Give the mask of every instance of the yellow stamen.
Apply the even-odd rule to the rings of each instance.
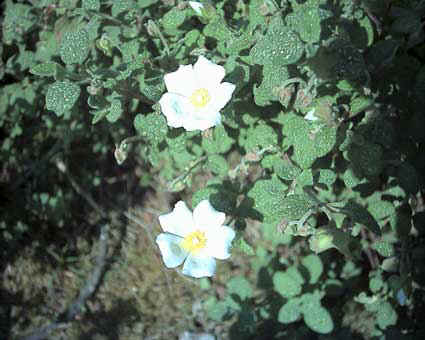
[[[196,253],[198,252],[206,246],[206,242],[207,240],[204,232],[200,231],[201,230],[196,230],[185,237],[181,243],[181,247],[187,251],[191,253]]]
[[[211,99],[208,90],[204,88],[200,88],[193,92],[189,99],[192,105],[199,109],[204,107],[208,104]]]

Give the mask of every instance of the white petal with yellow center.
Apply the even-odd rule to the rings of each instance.
[[[205,130],[221,123],[221,116],[220,111],[231,98],[232,94],[235,89],[235,85],[228,83],[221,83],[225,75],[225,69],[221,66],[214,63],[202,56],[200,56],[194,65],[183,65],[179,67],[177,71],[165,75],[164,79],[168,92],[163,95],[159,102],[162,112],[167,117],[167,124],[172,127],[183,127],[188,131],[201,130]]]
[[[222,225],[225,219],[225,214],[217,211],[212,207],[208,200],[203,200],[197,205],[192,214],[186,205],[183,201],[179,201],[171,213],[159,216],[159,220],[162,227],[165,232],[157,236],[156,241],[160,249],[165,265],[170,268],[174,268],[184,262],[183,274],[195,277],[213,276],[216,266],[215,259],[227,259],[230,255],[231,242],[235,236],[235,232],[231,228]]]
[[[202,88],[195,90],[189,98],[190,103],[197,109],[201,109],[205,107],[211,100],[211,97],[207,89],[203,88]]]
[[[196,230],[185,236],[185,238],[180,242],[180,246],[186,251],[192,254],[199,254],[201,250],[205,248],[207,243],[207,238],[205,232],[204,232],[200,230]]]

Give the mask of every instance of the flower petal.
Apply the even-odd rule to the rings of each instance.
[[[188,97],[198,88],[197,79],[192,65],[180,65],[177,71],[166,74],[164,77],[165,84],[168,92],[178,94],[183,96]]]
[[[217,87],[210,91],[212,92],[212,93],[214,109],[218,111],[220,111],[230,100],[234,91],[236,86],[233,84],[227,82],[223,82]]]
[[[186,118],[183,122],[183,126],[187,131],[191,131],[200,130],[202,131],[217,125],[221,123],[221,114],[217,111],[211,111],[209,112],[204,112],[200,114],[196,112]]]
[[[182,272],[183,274],[191,276],[197,278],[208,276],[213,276],[215,272],[216,266],[216,262],[214,258],[205,256],[206,257],[197,256],[190,254],[187,258],[184,264]]]
[[[184,259],[188,256],[188,252],[181,248],[180,245],[182,238],[178,236],[167,233],[162,233],[157,236],[156,241],[160,249],[165,266],[169,268],[174,268],[178,266],[183,263]]]
[[[224,223],[225,219],[225,213],[216,211],[212,206],[208,200],[203,200],[198,204],[194,210],[193,215],[193,219],[195,224],[197,228],[206,229],[214,227],[219,227]]]
[[[200,55],[197,61],[193,67],[197,80],[198,78],[198,83],[203,85],[200,87],[205,87],[210,88],[218,86],[224,77],[225,75],[225,69],[221,66],[214,63]]]
[[[158,218],[162,228],[164,231],[175,235],[183,237],[194,230],[195,226],[192,213],[187,206],[184,201],[180,201],[176,203],[174,208],[172,212],[167,214],[161,215]]]
[[[233,229],[227,226],[222,226],[220,227],[211,229],[207,231],[207,246],[206,253],[210,256],[223,260],[229,258],[231,254],[230,253],[231,243],[235,236],[235,233]]]
[[[172,93],[165,93],[161,98],[159,102],[163,113],[167,119],[167,124],[172,127],[182,127],[184,123],[188,118],[186,100],[185,98],[179,95]]]
[[[202,15],[202,10],[204,6],[203,4],[195,1],[189,1],[189,4],[192,8],[198,15]]]

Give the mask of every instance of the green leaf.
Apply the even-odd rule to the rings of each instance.
[[[258,41],[254,47],[250,50],[250,55],[254,63],[262,65],[273,65],[276,67],[294,64],[302,57],[304,49],[303,45],[296,33],[284,25],[281,19],[278,16],[277,19],[273,20],[266,35]]]
[[[117,121],[121,116],[122,112],[123,112],[121,102],[119,99],[115,99],[111,102],[111,106],[110,106],[107,114],[106,115],[107,120],[111,123],[113,123]]]
[[[276,223],[264,223],[261,228],[263,235],[264,239],[270,241],[273,247],[279,244],[289,244],[292,238],[290,234],[280,231]]]
[[[363,225],[371,231],[377,235],[381,235],[381,231],[379,226],[373,217],[368,211],[367,209],[352,200],[350,200],[340,211],[346,214],[352,218],[353,222]]]
[[[350,107],[350,116],[356,115],[357,114],[365,110],[374,104],[374,100],[372,98],[366,97],[360,96],[362,97],[357,97],[351,100]]]
[[[336,173],[333,171],[329,169],[320,169],[319,172],[318,183],[327,184],[325,185],[330,186],[335,182],[336,178]]]
[[[274,290],[286,298],[290,298],[295,296],[301,293],[303,281],[300,278],[302,274],[294,275],[294,271],[290,272],[286,271],[286,272],[277,271],[273,276]]]
[[[312,124],[303,118],[292,113],[284,115],[283,128],[283,133],[286,138],[284,141],[284,145],[294,145],[294,151],[293,160],[304,169],[311,167],[316,159],[325,155],[332,150],[336,142],[337,134],[337,130],[335,127],[324,125],[317,126]]]
[[[226,287],[227,285],[228,292],[230,295],[234,294],[238,296],[239,296],[242,301],[252,297],[253,293],[253,290],[249,281],[243,277],[241,276],[235,276],[227,282]]]
[[[285,19],[288,25],[299,33],[301,39],[308,43],[314,43],[320,41],[321,29],[321,22],[319,12],[319,8],[316,6],[307,5],[302,5],[297,8],[294,13],[287,15]]]
[[[282,86],[286,80],[290,78],[288,69],[284,66],[278,67],[272,64],[266,64],[263,68],[263,81],[259,87],[254,86],[254,98],[256,105],[263,106],[269,105],[271,101],[279,101],[280,92],[284,90]]]
[[[281,201],[281,209],[283,215],[287,221],[293,221],[301,219],[309,210],[312,206],[310,199],[304,195],[290,195],[286,197]]]
[[[264,124],[260,124],[254,127],[250,127],[246,133],[245,140],[241,139],[240,144],[245,147],[246,150],[249,151],[253,150],[259,147],[263,148],[271,146],[276,145],[278,140],[277,134],[271,126]]]
[[[345,154],[348,161],[352,162],[354,166],[360,170],[363,175],[368,177],[373,176],[379,175],[382,171],[384,166],[383,157],[383,150],[381,146],[377,144],[372,143],[365,141],[361,147],[356,144],[350,145],[348,152]]]
[[[346,233],[338,229],[331,227],[322,227],[315,230],[317,231],[312,235],[309,240],[309,244],[312,251],[316,253],[320,253],[327,250],[331,248],[335,248],[348,257],[359,257],[360,246],[359,241],[348,233]]]
[[[85,10],[99,11],[100,7],[100,0],[82,0],[82,8],[87,9]]]
[[[146,137],[149,142],[153,144],[157,144],[161,142],[165,137],[168,131],[166,120],[164,116],[156,113],[151,113],[147,115],[137,114],[134,120],[134,126],[138,133],[142,136]]]
[[[169,11],[162,17],[162,25],[168,34],[173,35],[177,34],[178,32],[177,28],[185,21],[186,17],[186,11],[178,9],[176,6]]]
[[[408,162],[404,162],[397,168],[397,175],[400,185],[406,192],[414,195],[419,191],[420,185],[421,180],[415,167]]]
[[[273,168],[276,175],[281,178],[285,180],[289,180],[290,181],[295,179],[301,174],[302,170],[288,161],[286,160],[281,160],[281,158],[278,162],[274,163],[274,164]]]
[[[118,1],[114,1],[112,4],[111,11],[112,16],[115,17],[116,17],[120,14],[128,11],[135,8],[135,5],[134,0],[122,0]]]
[[[205,36],[214,38],[218,40],[223,42],[228,41],[233,38],[232,37],[232,33],[229,29],[227,25],[220,16],[217,16],[207,24],[204,28],[203,32]]]
[[[32,6],[27,5],[19,3],[14,3],[11,1],[7,1],[4,14],[4,19],[2,23],[2,41],[6,44],[11,44],[14,39],[20,41],[25,33],[32,27],[36,24],[37,19],[32,12]]]
[[[327,334],[333,331],[334,325],[332,318],[328,311],[319,304],[313,304],[308,308],[303,310],[304,321],[309,328],[318,333],[323,334]]]
[[[315,255],[314,253],[303,258],[301,263],[306,267],[309,272],[310,276],[310,284],[316,284],[318,281],[323,271],[323,264],[319,256]]]
[[[54,62],[45,62],[45,63],[34,65],[30,70],[31,73],[35,75],[42,76],[55,76],[58,64]]]
[[[82,64],[87,57],[89,53],[90,44],[89,35],[85,29],[81,29],[81,30],[65,32],[62,39],[59,52],[62,60],[66,64]]]
[[[234,141],[233,139],[229,137],[226,130],[223,125],[218,125],[213,130],[212,136],[202,138],[202,148],[208,153],[214,153],[212,154],[221,153],[225,153],[229,151]]]
[[[157,2],[157,0],[137,0],[137,4],[140,9],[142,9],[148,7]]]
[[[46,97],[46,105],[47,109],[55,112],[57,116],[62,116],[66,112],[72,109],[80,94],[80,87],[69,81],[65,80],[66,81],[58,81],[50,85],[47,92]]]
[[[394,247],[391,243],[384,241],[378,241],[373,244],[372,248],[376,250],[381,256],[386,257],[390,257],[395,255],[395,252]]]
[[[217,300],[214,296],[210,296],[204,303],[203,306],[206,311],[208,317],[213,320],[219,322],[223,321],[223,320],[228,313],[229,312],[229,308],[227,304],[223,301],[217,301]]]
[[[207,162],[206,163],[206,167],[214,173],[220,176],[226,176],[229,170],[227,161],[226,160],[223,156],[215,154],[208,156]]]
[[[253,208],[255,209],[263,215],[264,222],[267,223],[280,222],[283,217],[285,212],[282,208],[282,204],[286,193],[287,186],[285,185],[277,179],[273,178],[274,179],[260,180],[256,181],[253,187],[248,193],[248,197],[252,198],[254,202]]]
[[[378,302],[378,306],[376,307],[377,313],[377,322],[379,326],[381,329],[385,329],[390,326],[396,325],[398,317],[398,316],[392,305],[389,302],[385,301],[383,302]]]
[[[299,299],[295,298],[292,298],[280,308],[278,315],[278,321],[282,323],[287,324],[297,321],[300,318],[301,314],[300,307],[300,303]]]

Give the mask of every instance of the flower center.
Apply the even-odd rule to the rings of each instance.
[[[193,92],[191,96],[189,98],[190,101],[193,106],[199,109],[204,107],[208,104],[211,99],[208,90],[204,88],[200,88]]]
[[[181,245],[182,248],[191,253],[196,253],[198,252],[206,246],[206,242],[207,240],[204,232],[200,231],[201,230],[196,230],[185,237],[182,242]]]

